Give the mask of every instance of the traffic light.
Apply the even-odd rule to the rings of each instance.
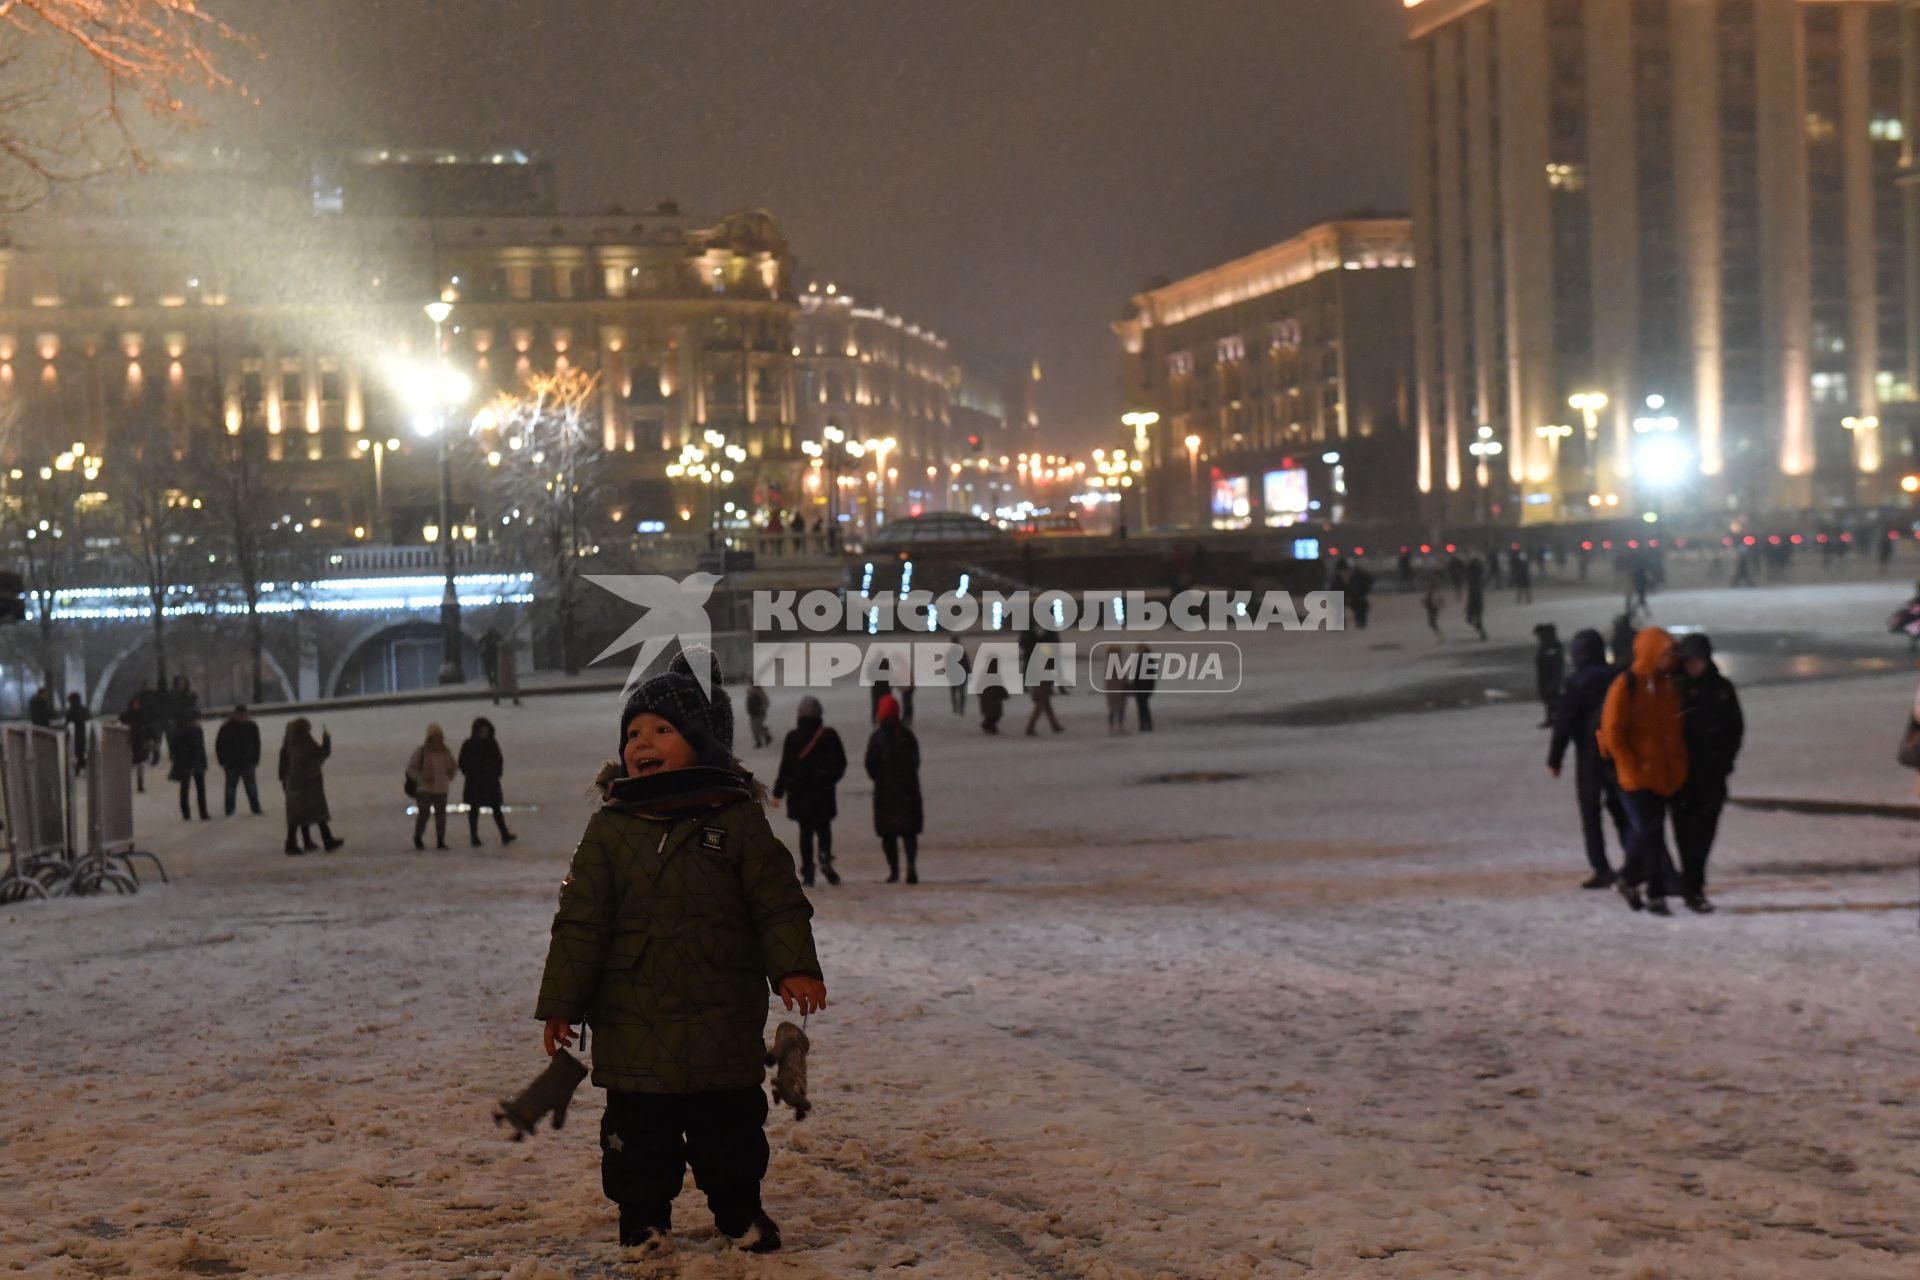
[[[967,441],[970,451],[976,454],[981,453],[983,448],[983,442],[981,436],[977,434],[971,434],[967,437]]]
[[[0,624],[23,621],[26,614],[26,587],[24,579],[18,572],[0,570]]]

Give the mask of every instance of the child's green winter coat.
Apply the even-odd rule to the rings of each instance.
[[[698,767],[613,783],[608,803],[591,818],[563,883],[535,1017],[586,1021],[592,1027],[593,1082],[605,1088],[646,1093],[683,1093],[746,1087],[761,1083],[769,987],[791,975],[822,978],[809,923],[813,911],[797,879],[791,855],[774,835],[745,778],[729,770]]]

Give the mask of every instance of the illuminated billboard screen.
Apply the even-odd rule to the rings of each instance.
[[[1303,517],[1309,509],[1308,484],[1307,472],[1300,468],[1290,468],[1266,473],[1263,478],[1263,505],[1266,524],[1271,527],[1280,527],[1294,523]]]

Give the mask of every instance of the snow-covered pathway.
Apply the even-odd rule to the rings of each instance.
[[[1382,692],[1477,668],[1474,652],[1421,637],[1412,601],[1386,600],[1371,633],[1256,641],[1230,726],[1203,700],[1161,698],[1159,733],[1107,739],[1096,698],[1065,698],[1067,736],[987,739],[928,694],[920,700],[931,830],[918,889],[882,886],[860,781],[842,792],[842,888],[814,893],[834,1008],[813,1021],[815,1114],[802,1126],[776,1116],[768,1197],[792,1247],[756,1261],[720,1251],[697,1193],[682,1197],[675,1262],[639,1269],[619,1258],[595,1174],[598,1092],[584,1091],[565,1131],[513,1146],[489,1125],[488,1107],[540,1066],[531,1003],[554,887],[587,808],[583,782],[615,736],[606,697],[547,697],[499,714],[513,799],[537,801],[517,846],[421,856],[407,848],[398,767],[428,713],[464,729],[453,708],[375,708],[330,718],[339,751],[329,784],[349,847],[330,858],[280,858],[273,817],[184,825],[157,791],[140,812],[177,883],[136,897],[1,908],[0,1270],[38,1276],[860,1276],[1907,1276],[1920,1243],[1906,1210],[1916,1175],[1914,913],[1912,840],[1906,823],[1730,811],[1715,869],[1721,915],[1655,922],[1572,886],[1581,874],[1567,784],[1546,780],[1536,708],[1521,702],[1304,729],[1262,726],[1260,713],[1341,693]],[[1898,802],[1910,795],[1890,756],[1913,676],[1892,673],[1753,689],[1738,793]],[[1871,643],[1884,591],[1869,584],[1662,597],[1662,616],[1733,632],[1789,623],[1837,642]],[[1496,621],[1508,646],[1537,618],[1584,622],[1605,604],[1545,597]],[[850,690],[828,704],[851,738],[864,698]],[[1148,780],[1206,772],[1242,776],[1209,783]]]

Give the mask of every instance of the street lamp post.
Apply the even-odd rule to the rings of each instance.
[[[1188,434],[1183,441],[1189,455],[1190,469],[1190,496],[1194,510],[1194,524],[1196,528],[1201,527],[1202,521],[1203,505],[1199,491],[1197,467],[1198,452],[1201,444],[1201,437],[1196,434]]]
[[[1160,422],[1160,415],[1153,411],[1133,411],[1122,415],[1122,423],[1132,429],[1135,459],[1143,459],[1149,456],[1150,443],[1148,429]],[[1139,474],[1139,503],[1140,525],[1143,533],[1151,524],[1146,493],[1146,476],[1142,470]]]
[[[453,307],[445,299],[426,304],[425,311],[435,327],[435,380],[434,409],[440,443],[439,523],[444,552],[444,587],[440,610],[440,622],[443,656],[438,678],[442,686],[464,682],[460,612],[456,584],[457,557],[452,519],[452,481],[451,442],[446,410],[449,388],[443,340],[443,326]]]
[[[1476,438],[1468,447],[1470,454],[1476,458],[1476,482],[1479,489],[1483,523],[1490,522],[1491,518],[1489,486],[1491,477],[1488,459],[1499,456],[1503,451],[1503,445],[1493,438],[1494,432],[1490,425],[1482,424],[1477,428]]]
[[[1573,393],[1569,398],[1569,406],[1583,415],[1585,450],[1585,462],[1591,491],[1598,492],[1601,487],[1597,448],[1599,428],[1599,413],[1610,404],[1609,398],[1603,391]]]

